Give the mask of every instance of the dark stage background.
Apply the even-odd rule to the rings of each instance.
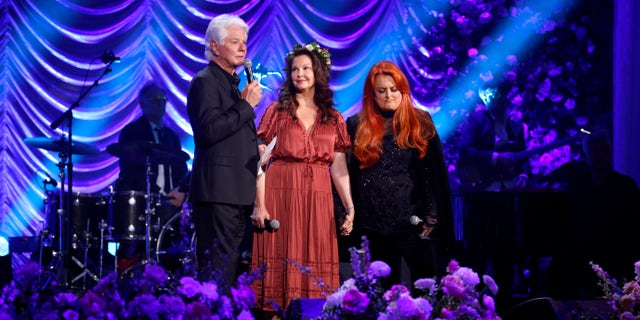
[[[59,180],[58,152],[26,145],[24,138],[58,138],[71,134],[73,140],[93,146],[101,152],[94,155],[73,155],[71,172],[73,192],[94,196],[106,193],[118,177],[118,159],[106,152],[106,147],[115,142],[122,127],[141,115],[136,100],[139,88],[149,79],[161,81],[169,90],[166,121],[181,135],[185,152],[193,156],[193,139],[186,113],[186,92],[191,77],[205,65],[203,37],[209,20],[220,13],[236,13],[250,24],[248,55],[265,93],[258,114],[275,98],[282,79],[283,57],[298,43],[318,42],[332,52],[332,83],[340,109],[346,117],[358,111],[364,76],[372,64],[384,58],[396,62],[409,75],[417,104],[432,113],[447,149],[451,173],[455,176],[457,130],[471,109],[472,93],[486,78],[507,79],[513,82],[520,113],[530,129],[529,147],[572,136],[581,128],[613,130],[617,149],[624,147],[623,157],[615,160],[620,169],[637,176],[637,154],[629,152],[634,144],[632,129],[637,98],[616,98],[633,93],[636,64],[630,59],[636,51],[633,39],[635,3],[604,1],[418,0],[324,1],[144,0],[131,1],[31,0],[3,0],[0,5],[0,61],[0,111],[0,234],[9,237],[37,235],[44,227],[52,201],[58,189],[44,184],[47,174]],[[531,159],[532,176],[545,176],[566,161],[580,157],[576,149],[567,145]],[[111,50],[122,61],[106,66],[98,57]],[[66,120],[52,130],[52,124],[73,106],[71,127]],[[614,56],[614,37],[626,48],[624,56]],[[624,12],[619,21],[631,23],[614,27],[614,11]],[[17,256],[12,264],[20,264],[27,256]],[[614,112],[615,99],[623,110]]]

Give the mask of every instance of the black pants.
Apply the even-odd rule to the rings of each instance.
[[[198,277],[201,282],[214,281],[223,292],[227,292],[234,285],[238,275],[246,268],[246,264],[241,264],[242,252],[251,249],[253,237],[253,228],[250,218],[253,209],[253,205],[245,206],[216,203],[192,203],[192,217],[195,226],[196,242],[196,256],[198,267]]]
[[[436,276],[437,257],[434,253],[432,241],[418,238],[417,233],[397,235],[384,235],[368,230],[364,232],[369,242],[371,261],[381,260],[388,264],[391,268],[391,273],[389,277],[382,279],[382,283],[385,289],[389,289],[391,285],[402,283],[402,258],[404,258],[410,273],[410,283],[404,283],[408,288],[412,289],[415,281],[419,279]]]

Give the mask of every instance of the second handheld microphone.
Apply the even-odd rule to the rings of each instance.
[[[253,81],[252,62],[250,59],[245,59],[243,63],[245,72],[247,79],[247,83],[251,83]]]

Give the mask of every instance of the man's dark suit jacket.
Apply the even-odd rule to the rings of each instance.
[[[522,162],[518,164],[514,170],[506,176],[492,163],[492,157],[494,152],[512,152],[517,153],[526,149],[523,123],[519,121],[515,121],[508,119],[505,124],[505,128],[508,138],[508,142],[504,145],[500,147],[496,147],[496,140],[495,121],[489,110],[480,110],[470,114],[462,129],[459,142],[459,156],[458,169],[464,184],[468,184],[474,182],[487,185],[492,181],[511,178],[515,175],[523,172]]]
[[[208,66],[202,70],[192,79],[188,92],[187,109],[194,136],[195,150],[191,181],[190,198],[192,202],[213,202],[237,205],[250,205],[254,203],[256,192],[257,163],[259,159],[255,123],[256,114],[250,104],[241,98],[237,89],[231,85],[228,75],[214,62],[210,62]]]
[[[120,159],[120,177],[117,187],[118,191],[141,191],[146,192],[146,167],[144,163],[133,162]],[[118,142],[124,142],[143,141],[154,142],[155,140],[151,126],[147,120],[141,116],[133,122],[125,126],[120,134]],[[164,126],[162,130],[162,143],[176,152],[181,152],[181,143],[178,135],[168,127]],[[171,164],[171,171],[173,187],[178,187],[186,175],[188,170],[186,162]],[[150,176],[151,188],[151,193],[159,193],[159,188],[156,184],[158,165],[154,164],[151,168],[152,175]],[[172,190],[165,190],[166,193]]]

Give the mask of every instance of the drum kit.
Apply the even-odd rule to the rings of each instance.
[[[127,247],[137,247],[144,242],[145,251],[142,260],[136,264],[157,263],[164,267],[170,275],[177,276],[187,275],[195,270],[195,234],[188,207],[176,208],[168,202],[166,196],[150,192],[151,165],[168,164],[187,161],[190,155],[182,151],[177,152],[157,143],[140,141],[115,143],[108,146],[105,150],[112,155],[125,160],[146,164],[146,191],[128,190],[114,192],[112,187],[108,192],[94,194],[78,193],[69,193],[64,191],[64,176],[69,147],[66,139],[36,137],[23,139],[28,146],[58,152],[61,160],[58,165],[62,182],[59,193],[47,190],[45,181],[45,225],[40,237],[40,263],[44,266],[42,254],[45,247],[51,247],[53,257],[47,269],[59,271],[60,267],[75,271],[72,279],[68,273],[63,276],[67,286],[82,280],[82,288],[86,290],[87,278],[92,279],[97,283],[104,274],[112,270],[123,274],[118,255],[119,250],[110,250],[123,244]],[[83,155],[98,154],[99,150],[88,144],[73,142],[70,154]],[[57,185],[57,181],[49,181],[53,186]]]

